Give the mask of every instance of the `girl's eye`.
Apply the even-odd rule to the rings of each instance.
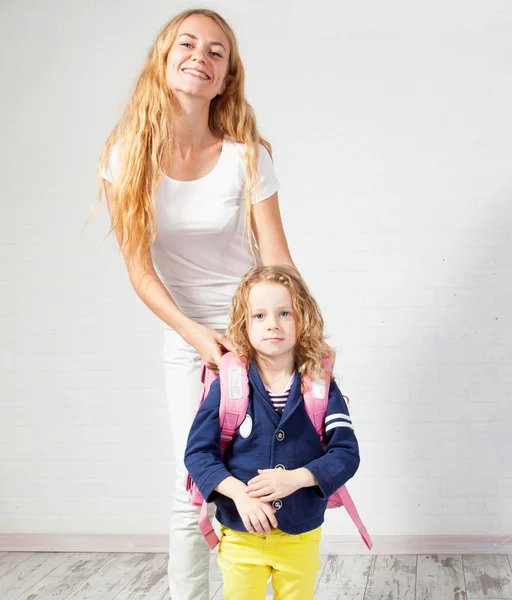
[[[253,315],[254,318],[260,320],[265,316],[261,313],[256,313],[258,314]]]
[[[291,313],[288,311],[283,311],[279,314],[281,314],[281,316],[286,317],[290,315]]]
[[[179,44],[186,47],[192,47],[190,43],[186,42]]]
[[[222,57],[219,53],[212,51],[211,54],[217,57],[222,58]]]

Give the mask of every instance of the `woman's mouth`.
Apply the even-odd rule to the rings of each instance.
[[[190,68],[187,68],[182,70],[185,74],[189,75],[198,79],[205,80],[209,80],[210,78],[208,75],[203,72],[202,71]]]

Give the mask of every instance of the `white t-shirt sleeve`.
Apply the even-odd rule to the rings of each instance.
[[[251,199],[253,204],[257,202],[262,201],[268,198],[280,189],[280,184],[277,178],[272,160],[269,153],[265,147],[260,144],[259,149],[259,168],[260,182],[259,197]]]
[[[102,170],[101,174],[102,178],[112,183],[114,179],[116,173],[119,167],[120,156],[119,155],[119,147],[117,143],[113,147],[105,165]]]

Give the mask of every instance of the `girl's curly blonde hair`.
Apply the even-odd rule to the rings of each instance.
[[[291,299],[296,326],[297,341],[294,349],[295,353],[296,366],[303,381],[305,376],[316,378],[324,375],[324,368],[321,361],[327,356],[332,356],[333,352],[329,345],[325,342],[324,329],[324,321],[317,303],[311,294],[305,282],[294,268],[287,265],[254,266],[243,278],[234,296],[231,308],[228,335],[235,348],[235,354],[244,361],[248,367],[255,358],[255,351],[249,341],[249,332],[248,327],[250,316],[250,308],[248,300],[251,287],[258,283],[265,282],[276,283],[285,286],[289,291]]]
[[[245,186],[246,228],[251,252],[255,259],[251,210],[251,197],[258,197],[259,183],[259,170],[258,166],[259,144],[263,145],[272,156],[271,145],[258,134],[254,111],[245,98],[245,74],[234,32],[224,19],[214,11],[203,9],[190,9],[178,14],[162,29],[151,48],[130,100],[120,120],[106,140],[97,168],[98,190],[96,202],[100,200],[103,188],[102,171],[107,165],[114,146],[119,145],[120,153],[120,165],[111,189],[112,203],[115,209],[112,219],[111,231],[121,231],[121,248],[125,248],[144,263],[149,258],[151,246],[155,238],[157,225],[154,208],[154,195],[170,163],[169,151],[173,135],[173,124],[177,100],[167,84],[166,75],[167,55],[177,36],[178,29],[185,19],[192,15],[203,15],[212,19],[220,26],[228,39],[230,48],[225,90],[211,101],[209,113],[209,129],[218,138],[228,137],[245,145],[244,163],[247,175]]]

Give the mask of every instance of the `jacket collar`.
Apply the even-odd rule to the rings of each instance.
[[[255,362],[253,361],[248,371],[248,378],[253,387],[255,395],[259,397],[269,409],[274,416],[276,423],[280,422],[279,416],[272,407],[269,396],[262,381],[261,377]],[[302,398],[301,389],[301,378],[299,375],[298,371],[295,371],[295,376],[291,387],[289,396],[282,416],[281,421],[285,420],[289,414],[293,411],[300,402]]]

